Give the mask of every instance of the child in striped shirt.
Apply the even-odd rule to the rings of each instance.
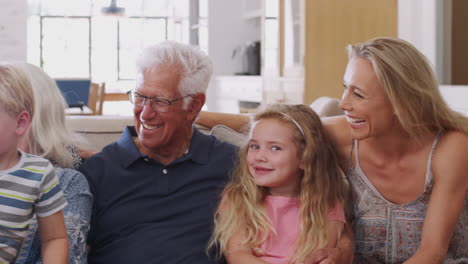
[[[58,181],[53,166],[48,160],[22,152],[18,149],[21,138],[27,135],[31,119],[34,113],[34,105],[33,92],[29,82],[20,81],[29,79],[23,72],[11,65],[0,65],[0,263],[14,263],[17,257],[18,251],[24,239],[30,224],[34,217],[38,217],[39,228],[42,247],[41,252],[43,263],[67,263],[68,257],[68,241],[62,211],[66,204],[64,196],[58,185]]]

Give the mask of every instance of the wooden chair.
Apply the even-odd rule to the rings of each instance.
[[[103,105],[105,94],[105,83],[97,84],[99,83],[91,83],[90,88],[88,100],[88,107],[92,110],[94,115],[102,115],[103,109]]]

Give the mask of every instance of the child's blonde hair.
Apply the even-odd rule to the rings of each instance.
[[[80,159],[75,148],[80,143],[80,139],[74,136],[65,126],[65,111],[66,103],[57,86],[54,80],[47,75],[43,70],[38,67],[28,63],[19,62],[0,64],[0,106],[7,112],[16,115],[25,110],[30,114],[31,122],[28,134],[30,138],[28,141],[29,153],[43,157],[48,159],[56,165],[66,168],[72,168],[78,166]]]
[[[295,255],[290,263],[302,263],[314,250],[324,247],[327,241],[327,216],[330,209],[334,208],[338,201],[343,203],[347,190],[332,143],[325,131],[319,117],[310,107],[303,105],[294,105],[274,104],[257,113],[253,118],[254,122],[265,119],[273,119],[278,120],[291,128],[298,150],[298,158],[304,162],[304,171],[301,181],[299,199],[300,197],[300,234],[296,244]],[[231,180],[222,193],[222,200],[215,214],[215,228],[208,249],[217,247],[221,254],[226,253],[227,243],[236,232],[243,231],[245,235],[243,242],[246,247],[251,248],[253,252],[261,253],[260,245],[267,239],[269,234],[276,233],[263,207],[264,199],[268,192],[268,188],[258,186],[249,172],[246,160],[249,146],[245,145],[240,151],[237,165],[231,176]]]
[[[11,115],[17,115],[23,111],[27,111],[32,119],[34,114],[34,97],[29,79],[25,73],[16,66],[9,64],[0,64],[0,105],[1,109]]]

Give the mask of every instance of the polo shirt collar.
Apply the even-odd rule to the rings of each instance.
[[[137,136],[134,126],[126,126],[121,136],[117,142],[118,148],[124,150],[124,154],[120,156],[121,161],[125,168],[129,166],[134,162],[140,158],[144,158],[144,155],[140,153],[134,141],[133,142],[133,137]]]
[[[213,144],[213,140],[210,136],[206,135],[201,132],[195,127],[192,128],[194,132],[192,138],[191,144],[188,153],[182,156],[195,162],[201,164],[208,164],[211,151],[211,145]]]
[[[208,163],[212,141],[213,141],[210,136],[205,135],[201,132],[195,127],[193,127],[193,134],[191,143],[189,149],[188,153],[184,154],[180,157],[173,161],[172,163],[176,163],[184,161],[189,159],[195,162],[200,164],[204,164]],[[124,130],[122,135],[117,142],[118,146],[125,151],[125,155],[121,155],[121,159],[122,165],[127,168],[130,165],[137,160],[141,158],[145,158],[145,155],[141,154],[138,149],[133,139],[133,138],[137,136],[136,131],[134,126],[127,126]]]

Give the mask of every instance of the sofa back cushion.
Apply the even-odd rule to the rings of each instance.
[[[125,127],[134,125],[134,120],[133,116],[87,115],[79,116],[71,115],[66,117],[66,125],[68,129],[78,135],[83,140],[86,147],[91,149],[100,151],[105,146],[119,139]],[[206,134],[210,134],[210,130],[205,127],[197,126],[197,128],[202,132]]]
[[[66,123],[68,128],[85,139],[89,148],[96,150],[100,150],[105,146],[117,140],[126,126],[134,124],[133,116],[112,116],[108,115],[86,116],[77,116],[71,115],[66,117]],[[228,142],[235,145],[240,146],[246,141],[247,137],[246,135],[237,132],[225,126],[219,125],[212,128],[211,131],[204,127],[196,126],[204,133],[216,136],[219,140]],[[310,106],[319,116],[324,117],[343,114],[343,111],[338,107],[339,101],[338,99],[329,97],[318,97]]]
[[[95,150],[101,150],[105,146],[117,140],[120,136],[124,128],[128,125],[133,125],[133,116],[77,116],[71,115],[66,117],[66,124],[69,129],[77,134],[84,139],[85,142],[88,147]]]

